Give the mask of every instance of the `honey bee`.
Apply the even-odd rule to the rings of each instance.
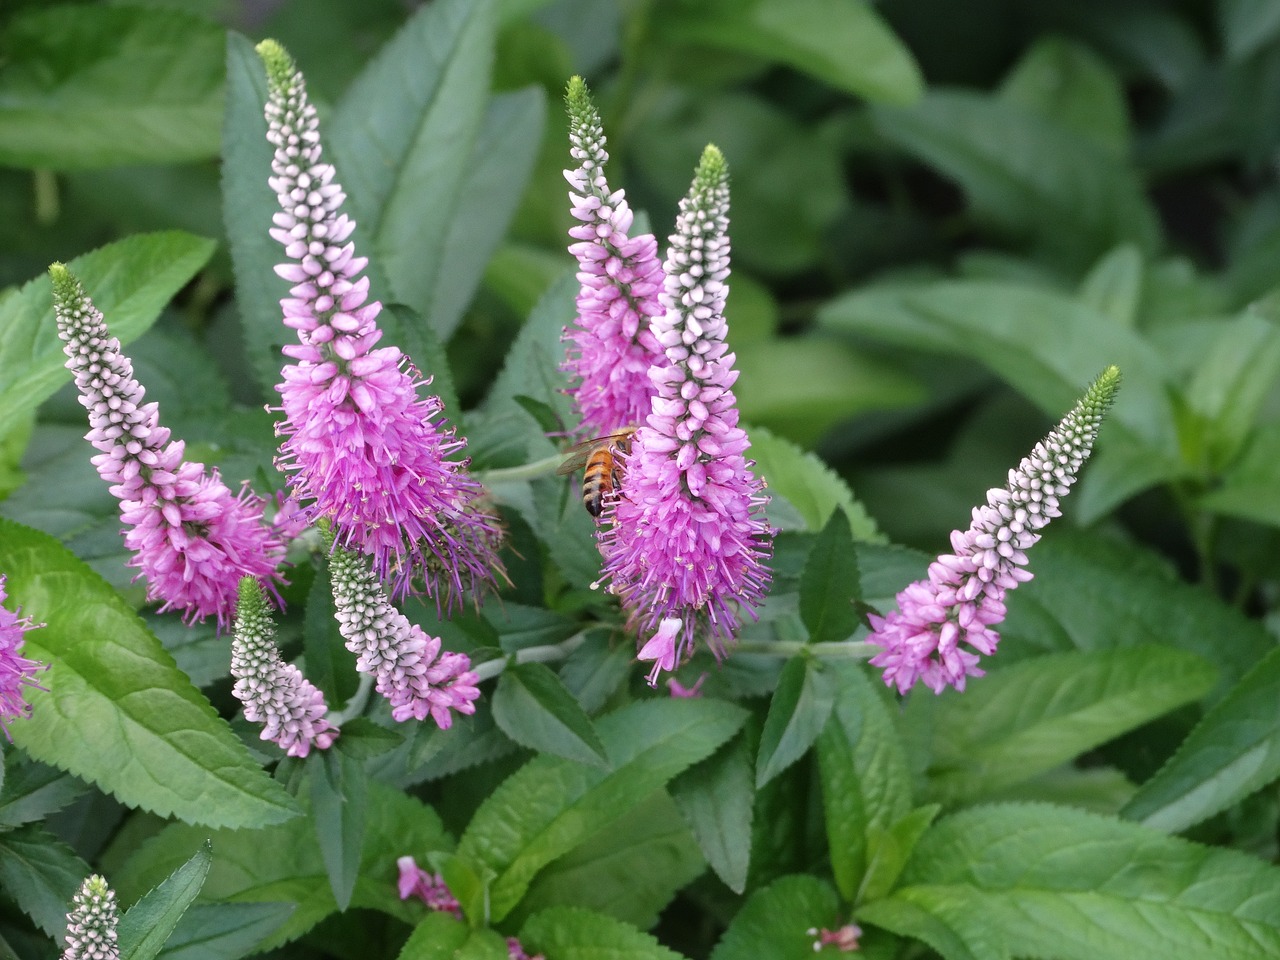
[[[633,426],[625,428],[612,434],[586,440],[574,446],[569,455],[557,471],[557,475],[566,475],[580,468],[585,468],[582,487],[582,498],[584,506],[593,517],[599,518],[603,511],[606,498],[610,496],[621,481],[623,467],[617,455],[629,453],[631,440],[637,428]]]

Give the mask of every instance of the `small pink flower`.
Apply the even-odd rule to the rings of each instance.
[[[31,707],[25,700],[25,692],[28,688],[44,690],[34,679],[34,675],[48,665],[21,656],[25,631],[41,628],[44,624],[33,624],[29,617],[24,618],[19,616],[20,611],[11,611],[0,606],[0,728],[8,739],[9,733],[6,721],[31,716]],[[0,605],[7,599],[5,587],[8,578],[0,573]]]
[[[92,428],[85,436],[99,452],[91,461],[119,501],[126,547],[134,554],[130,562],[146,580],[148,599],[162,602],[160,610],[179,609],[187,622],[215,615],[220,630],[226,627],[233,614],[240,577],[253,576],[271,585],[280,577],[275,570],[284,557],[284,546],[263,518],[263,501],[245,486],[235,495],[222,481],[216,468],[207,472],[202,463],[185,461],[183,441],[170,442],[170,431],[159,424],[157,403],[144,403],[144,389],[134,377],[130,359],[122,354],[119,340],[110,336],[102,315],[64,265],[54,264],[51,268],[58,331]]]
[[[863,931],[857,924],[849,923],[833,931],[825,929],[811,928],[807,931],[808,935],[816,938],[813,947],[814,951],[818,952],[829,946],[834,946],[839,952],[856,952],[859,948],[859,939],[862,935]]]
[[[279,538],[286,544],[302,535],[310,525],[306,513],[296,499],[290,496],[284,491],[278,491],[275,496],[275,512],[270,521]]]
[[[1119,369],[1113,366],[1102,372],[1075,407],[1009,476],[1006,487],[988,490],[986,504],[974,508],[970,528],[950,535],[954,553],[941,555],[930,565],[926,579],[912,583],[897,595],[897,610],[869,618],[873,631],[868,641],[883,649],[868,662],[884,669],[884,681],[904,693],[920,681],[938,694],[948,685],[963,691],[967,677],[983,677],[978,654],[993,655],[1000,637],[994,628],[1006,618],[1005,593],[1031,578],[1025,552],[1041,538],[1037,532],[1060,514],[1058,499],[1066,495],[1092,450],[1101,422],[1119,387]]]
[[[526,952],[518,938],[512,937],[508,937],[506,941],[508,952],[508,960],[544,960],[543,954],[530,955]]]
[[[437,874],[432,874],[417,865],[414,857],[406,855],[397,859],[399,896],[402,901],[415,895],[434,911],[449,913],[458,918],[462,919],[462,911],[459,903],[449,890],[442,877]]]
[[[658,675],[663,671],[671,672],[677,665],[677,640],[682,630],[683,622],[678,618],[667,618],[660,621],[655,635],[645,643],[637,655],[637,659],[643,661],[654,661],[654,666],[647,679],[650,686],[655,686]]]
[[[687,688],[674,677],[669,678],[667,682],[669,691],[672,698],[686,699],[702,697],[702,687],[709,674],[703,672],[692,686]]]

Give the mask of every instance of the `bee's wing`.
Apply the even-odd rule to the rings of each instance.
[[[581,443],[570,449],[566,458],[556,470],[558,476],[567,475],[585,466],[596,442],[592,440]]]

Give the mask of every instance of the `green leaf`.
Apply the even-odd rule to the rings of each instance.
[[[691,828],[704,857],[720,879],[734,892],[740,894],[745,890],[750,862],[753,810],[755,792],[750,752],[744,735],[739,735],[711,756],[688,769],[673,780],[668,788],[682,815]]]
[[[307,678],[324,693],[327,703],[344,704],[355,694],[359,681],[353,668],[353,656],[344,645],[335,617],[335,610],[328,564],[317,564],[313,581],[307,595],[303,626],[303,639]]]
[[[207,840],[188,861],[158,886],[142,897],[121,918],[118,929],[121,960],[153,960],[160,952],[184,914],[203,886],[212,862],[210,845]]]
[[[1132,327],[1136,324],[1143,291],[1144,264],[1141,252],[1133,244],[1124,244],[1112,250],[1095,263],[1081,283],[1078,295],[1080,300],[1121,326]]]
[[[129,164],[187,162],[217,155],[217,131],[222,105],[222,27],[176,10],[122,6],[60,5],[45,9],[29,8],[7,22],[1,55],[6,67],[0,85],[0,162],[7,166],[27,166],[66,170]]]
[[[1280,33],[1280,8],[1267,0],[1221,0],[1218,7],[1224,44],[1229,60],[1238,62],[1249,58],[1274,41]]]
[[[946,804],[971,801],[1046,771],[1182,705],[1203,697],[1215,684],[1216,672],[1202,657],[1166,647],[1149,646],[1040,656],[995,671],[968,686],[964,693],[945,694],[928,704],[933,737],[928,775],[928,796]]]
[[[1187,403],[1206,420],[1203,439],[1205,458],[1210,469],[1220,469],[1236,457],[1253,427],[1260,408],[1272,392],[1280,366],[1280,329],[1270,318],[1251,308],[1232,320],[1218,323],[1218,334],[1209,350],[1201,359],[1187,388]]]
[[[563,391],[564,377],[559,368],[564,352],[561,336],[565,327],[573,323],[576,312],[575,300],[579,287],[574,272],[565,271],[542,296],[525,322],[504,359],[502,368],[485,399],[484,411],[491,418],[513,418],[524,438],[534,421],[515,398],[521,396],[533,398],[549,406],[566,423],[574,423],[571,406]],[[537,445],[539,450],[549,452],[554,450],[548,440]]]
[[[858,900],[873,901],[890,894],[916,845],[931,825],[941,809],[939,805],[929,804],[911,811],[886,828],[872,823],[867,832],[868,861],[866,873],[858,892]]]
[[[238,960],[253,953],[255,947],[285,922],[293,911],[292,905],[276,903],[193,904],[182,917],[159,956],[160,960]]]
[[[601,632],[596,632],[572,652],[560,668],[560,678],[584,710],[591,712],[599,710],[624,683],[630,674],[634,658],[634,650],[626,644],[614,644]]]
[[[454,960],[471,935],[471,930],[466,924],[443,912],[431,912],[415,928],[398,955],[398,960]]]
[[[1223,474],[1220,485],[1200,497],[1196,502],[1198,507],[1219,514],[1248,520],[1274,527],[1280,527],[1280,424],[1270,424],[1255,431],[1248,439],[1239,459]]]
[[[459,188],[452,217],[438,254],[440,262],[427,313],[432,328],[444,340],[453,334],[484,276],[488,261],[501,243],[527,185],[541,141],[546,111],[546,99],[542,89],[534,87],[515,92],[498,94],[490,100],[474,145],[465,181]]]
[[[0,773],[3,788],[0,792],[0,826],[9,827],[43,819],[49,814],[59,810],[86,792],[87,788],[81,781],[55,768],[29,759],[16,751],[11,751],[5,758]]]
[[[884,538],[869,515],[842,478],[815,455],[762,428],[754,427],[750,431],[751,446],[748,454],[757,461],[755,469],[765,480],[772,495],[783,498],[803,516],[806,530],[817,532],[823,528],[837,508],[842,509],[850,523],[853,535],[858,541],[883,542]]]
[[[1237,852],[1200,846],[1134,825],[1065,808],[1042,805],[994,805],[961,812],[939,823],[922,838],[890,903],[907,904],[968,934],[1002,940],[1008,951],[983,951],[980,956],[1050,956],[1064,960],[1097,960],[1101,957],[1160,957],[1166,960],[1214,960],[1270,957],[1280,951],[1280,868]],[[874,904],[859,911],[859,918],[878,923]]]
[[[838,897],[831,886],[818,878],[806,875],[781,877],[753,894],[736,914],[710,956],[710,960],[755,960],[764,956],[774,960],[799,960],[813,957],[815,938],[806,931],[813,928],[835,929],[840,926]]]
[[[488,887],[493,878],[492,871],[477,872],[470,862],[454,854],[437,854],[431,856],[430,862],[438,871],[445,885],[457,901],[464,916],[483,917],[487,916],[487,905]]]
[[[653,937],[615,919],[582,909],[570,907],[555,907],[543,911],[530,918],[520,930],[519,938],[526,952],[542,954],[560,960],[595,960],[607,955],[612,960],[681,960],[681,955],[663,946]]]
[[[78,257],[67,265],[104,315],[111,334],[126,346],[149,328],[169,301],[205,264],[216,246],[212,241],[176,231],[133,236]],[[14,294],[0,299],[0,437],[8,433],[30,412],[72,376],[65,369],[66,358],[57,331],[48,274],[27,283]]]
[[[349,906],[360,868],[366,822],[368,781],[361,758],[346,750],[341,737],[333,748],[322,753],[309,765],[312,820],[335,900],[339,909],[345,911]]]
[[[61,938],[66,931],[67,921],[66,917],[74,895],[82,882],[92,871],[73,851],[54,836],[35,826],[29,826],[0,833],[0,888],[50,937]]]
[[[181,865],[181,853],[209,838],[217,854],[199,899],[206,902],[237,901],[294,904],[294,910],[287,921],[254,948],[263,951],[295,939],[338,909],[310,818],[296,818],[288,822],[256,830],[217,830],[172,823],[138,849],[114,876],[117,892],[123,902],[129,902]],[[400,902],[396,887],[396,859],[408,853],[417,857],[449,849],[451,843],[435,811],[401,791],[370,781],[362,864],[351,901],[352,908],[370,908],[410,922],[417,914],[413,905]]]
[[[861,414],[909,406],[922,401],[924,393],[918,381],[880,358],[822,332],[748,342],[738,347],[731,332],[729,339],[735,350],[735,367],[740,374],[736,391],[743,420],[768,428],[803,446],[813,447],[839,424]]]
[[[1245,616],[1240,610],[1179,579],[1156,555],[1140,547],[1094,534],[1058,527],[1036,546],[1031,561],[1036,578],[1008,595],[1009,616],[1001,630],[1003,638],[1022,640],[1021,649],[1097,651],[1160,644],[1194,653],[1217,666],[1221,678],[1210,699],[1218,699],[1274,647],[1275,641],[1258,621]],[[1017,645],[1000,650],[1002,658],[1020,649]]]
[[[48,691],[31,694],[32,719],[11,725],[15,741],[34,758],[91,781],[127,805],[209,826],[263,825],[294,817],[297,804],[253,760],[248,751],[122,599],[87,567],[48,536],[0,520],[0,568],[9,572],[8,590],[44,628],[27,635],[25,655],[51,664],[41,681]]]
[[[1131,148],[1128,109],[1124,88],[1114,69],[1089,47],[1057,36],[1048,36],[1035,41],[1003,83],[999,94],[1003,100],[1034,111],[1120,156]]]
[[[456,238],[497,240],[487,227],[463,224],[459,218],[475,212],[478,201],[466,198],[468,188],[490,183],[504,165],[502,158],[488,159],[476,168],[474,150],[484,119],[495,26],[491,1],[448,0],[423,6],[374,57],[347,90],[335,112],[327,137],[334,163],[357,215],[356,249],[365,249],[389,284],[390,298],[407,304],[429,321],[443,340],[450,334],[437,320],[457,320],[468,296],[444,290],[446,266],[458,270],[457,254],[447,249]],[[453,281],[473,290],[491,251],[487,250]],[[526,136],[532,132],[507,115],[514,102],[506,101],[495,109],[494,125],[504,120]],[[514,154],[508,176],[527,168],[527,156]],[[492,124],[485,133],[509,149],[513,145]],[[455,316],[436,318],[435,304],[449,304]],[[509,206],[508,187],[493,202]]]
[[[1155,253],[1160,237],[1158,220],[1136,175],[1121,157],[1046,117],[988,95],[967,91],[934,89],[913,106],[904,108],[873,107],[872,116],[878,131],[891,142],[960,183],[976,219],[1010,241],[1030,243],[1036,253],[1069,269],[1083,270],[1103,252],[1128,241],[1147,254]]]
[[[988,926],[980,928],[962,909],[943,902],[930,902],[928,910],[907,899],[882,899],[865,905],[858,910],[859,919],[900,935],[921,940],[947,960],[1008,960],[1009,952],[997,930]]]
[[[732,228],[735,271],[745,268],[773,276],[821,269],[831,250],[832,234],[856,216],[841,153],[827,130],[764,98],[736,91],[668,88],[668,94],[653,103],[628,137],[646,146],[628,155],[644,179],[652,182],[672,207],[687,192],[693,165],[708,142],[716,144],[727,159],[732,181]],[[732,298],[728,309],[729,343],[737,349],[733,331],[735,309]],[[804,202],[798,204],[790,184],[805,183]],[[850,369],[852,364],[826,363],[823,370]],[[814,389],[821,396],[835,389],[843,396],[848,390],[834,384],[828,390]],[[792,358],[787,367],[797,370],[800,358]],[[869,363],[857,362],[857,369],[873,369]]]
[[[924,81],[919,68],[906,46],[897,38],[872,5],[862,0],[754,0],[750,3],[728,2],[675,5],[655,24],[666,37],[747,52],[775,62],[785,63],[838,89],[874,101],[901,104],[911,103],[923,94]]]
[[[906,756],[883,699],[876,693],[862,670],[853,664],[836,662],[829,665],[836,681],[837,693],[834,709],[816,744],[824,815],[833,874],[843,898],[854,902],[871,864],[886,855],[880,848],[886,841],[873,839],[889,830],[910,810],[911,785]]]
[[[507,960],[509,955],[504,937],[493,929],[473,929],[446,913],[435,912],[429,914],[418,924],[398,955],[398,960]]]
[[[1276,708],[1276,692],[1280,687],[1280,648],[1272,651],[1205,715],[1167,764],[1139,790],[1121,812],[1121,816],[1167,832],[1180,832],[1238,802],[1280,776],[1280,720]]]
[[[806,561],[800,584],[800,616],[808,630],[810,643],[836,642],[848,639],[860,624],[859,612],[853,604],[860,594],[857,560],[847,515],[840,511],[835,511],[819,535]]]
[[[605,750],[586,713],[553,671],[541,662],[510,665],[501,675],[493,699],[493,715],[500,729],[516,742],[531,749],[588,764],[607,766]]]
[[[908,286],[870,288],[836,298],[819,312],[819,323],[832,329],[863,334],[906,347],[965,355],[988,366],[1056,420],[1069,410],[1101,368],[1113,362],[1121,368],[1124,379],[1120,400],[1109,414],[1102,438],[1121,426],[1166,460],[1175,456],[1174,421],[1163,362],[1153,348],[1134,331],[1121,326],[1077,300],[1052,291],[1011,284],[980,281],[945,281]]]
[[[836,693],[836,680],[833,671],[820,661],[807,657],[793,657],[786,663],[772,698],[761,736],[756,769],[756,788],[760,788],[800,758],[815,741],[831,713]]]
[[[596,726],[611,763],[608,771],[549,756],[536,757],[498,787],[476,812],[459,844],[458,856],[475,864],[477,871],[491,870],[496,877],[490,891],[489,915],[498,922],[520,901],[536,872],[624,814],[681,771],[709,755],[739,729],[747,716],[741,708],[717,700],[660,700],[640,701],[598,720]]]
[[[276,397],[274,386],[281,381],[282,346],[296,342],[296,333],[284,325],[280,299],[287,295],[288,285],[271,269],[284,258],[280,244],[269,235],[273,215],[279,208],[278,198],[268,184],[274,149],[268,141],[264,109],[267,98],[267,75],[251,41],[233,31],[227,35],[226,54],[227,102],[222,134],[222,188],[223,216],[235,278],[236,301],[248,359],[263,396]]]
[[[509,924],[518,925],[524,917],[556,905],[579,907],[603,913],[646,930],[653,927],[678,892],[705,872],[707,864],[670,796],[658,789],[622,817],[540,871],[516,911],[506,919]]]

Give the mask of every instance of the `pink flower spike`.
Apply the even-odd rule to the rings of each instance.
[[[29,617],[19,617],[20,610],[12,611],[0,606],[0,728],[10,740],[7,721],[18,718],[28,718],[31,714],[31,707],[25,700],[25,692],[28,688],[46,690],[34,680],[34,675],[41,670],[47,669],[47,665],[21,655],[25,631],[41,628],[45,624],[34,624]],[[8,598],[5,587],[8,578],[0,573],[0,604]]]
[[[261,585],[251,577],[241,580],[231,653],[231,673],[235,680],[233,694],[243,703],[246,720],[264,725],[260,739],[274,741],[290,756],[306,757],[312,748],[328,749],[340,732],[325,719],[327,709],[322,693],[303,677],[297,667],[282,660],[275,642],[275,630]]]
[[[85,436],[99,452],[91,461],[119,501],[125,544],[133,554],[130,564],[147,580],[147,599],[161,602],[160,611],[179,610],[188,622],[215,616],[220,630],[225,629],[233,616],[240,577],[251,576],[264,580],[272,591],[285,550],[278,536],[263,520],[263,501],[245,486],[235,495],[222,481],[216,468],[207,471],[202,463],[185,461],[183,441],[170,441],[170,432],[160,425],[157,404],[143,402],[145,390],[134,377],[131,360],[122,354],[119,340],[110,336],[103,317],[64,265],[50,266],[58,331],[92,428]]]
[[[284,367],[279,391],[284,420],[276,426],[282,440],[278,462],[308,520],[330,518],[337,544],[370,557],[377,579],[390,583],[395,597],[419,589],[434,599],[441,615],[458,607],[466,595],[477,598],[503,574],[496,550],[502,534],[495,518],[482,510],[483,488],[467,472],[463,440],[447,425],[439,397],[418,395],[427,384],[397,347],[376,347],[382,335],[375,321],[382,304],[368,299],[368,279],[359,275],[367,264],[348,241],[355,224],[342,210],[345,197],[331,165],[322,161],[317,113],[306,94],[304,79],[282,46],[268,39],[257,46],[268,75],[268,139],[275,147],[270,184],[280,204],[271,233],[293,262],[277,268],[278,274],[295,285],[281,302],[285,324],[296,330],[300,343],[283,351],[297,362]]]
[[[382,591],[365,558],[333,544],[330,555],[330,571],[336,618],[347,647],[357,656],[357,670],[375,677],[375,689],[388,700],[394,720],[401,722],[410,719],[423,720],[430,716],[441,730],[450,728],[455,714],[469,715],[475,713],[475,701],[481,696],[467,656],[442,650],[441,640],[428,634],[397,610]]]
[[[569,232],[574,241],[569,248],[579,262],[576,323],[562,337],[570,345],[563,369],[572,379],[569,391],[581,416],[583,433],[604,436],[640,423],[649,412],[652,393],[649,369],[667,362],[649,327],[652,318],[662,313],[659,295],[663,278],[654,235],[627,236],[634,220],[622,190],[610,191],[603,172],[608,159],[601,121],[581,76],[570,79],[565,97],[570,120],[571,155],[579,166],[564,173],[571,187],[572,214],[579,222]]]
[[[618,495],[608,502],[598,538],[610,591],[620,596],[639,632],[657,631],[641,652],[641,658],[656,661],[648,681],[654,685],[660,672],[677,668],[701,636],[718,658],[738,635],[741,614],[754,618],[772,577],[764,562],[771,550],[773,531],[762,514],[767,498],[744,453],[750,444],[740,426],[732,386],[736,377],[726,343],[727,325],[723,315],[728,289],[728,173],[721,151],[710,145],[704,152],[689,194],[682,202],[664,269],[663,314],[651,324],[668,364],[650,368],[655,391],[648,416],[634,436]]]
[[[884,669],[884,682],[904,694],[920,680],[937,694],[949,686],[963,692],[968,677],[983,677],[979,655],[993,655],[1000,638],[994,627],[1005,619],[1005,593],[1030,578],[1025,552],[1039,540],[1039,530],[1060,514],[1059,500],[1066,495],[1090,454],[1104,416],[1118,389],[1120,373],[1113,365],[1102,372],[1067,416],[1008,476],[1006,487],[989,490],[986,504],[974,508],[970,528],[951,534],[952,554],[944,554],[929,566],[927,578],[909,585],[897,595],[897,608],[884,616],[869,616],[872,632],[867,641],[883,649],[868,662]]]

